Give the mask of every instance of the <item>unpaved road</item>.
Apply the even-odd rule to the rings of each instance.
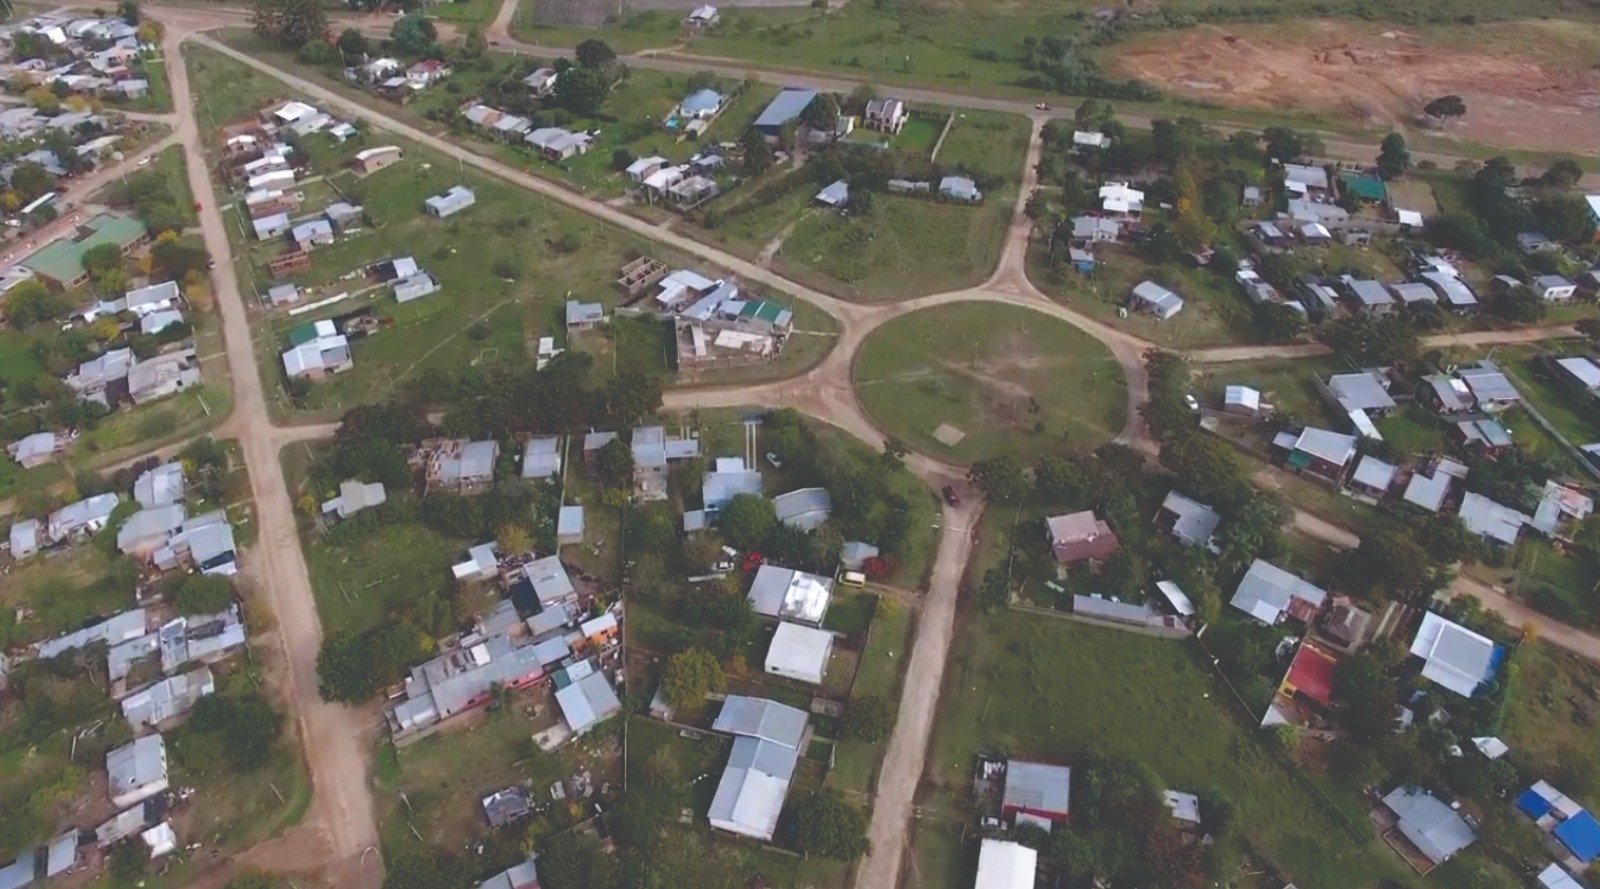
[[[189,182],[201,206],[200,218],[203,240],[220,273],[212,276],[234,388],[234,412],[216,434],[239,439],[256,503],[258,542],[247,557],[249,573],[272,608],[287,670],[277,684],[294,719],[311,777],[314,798],[307,820],[286,838],[267,845],[285,849],[285,869],[302,869],[307,846],[321,850],[328,876],[335,885],[376,889],[383,877],[375,855],[367,867],[360,866],[362,852],[377,845],[378,833],[366,771],[368,725],[349,708],[322,701],[317,691],[316,660],[323,635],[290,499],[278,455],[284,437],[272,426],[252,345],[246,308],[232,270],[234,261],[193,109],[192,90],[179,51],[183,30],[169,27],[164,43],[173,98],[178,111],[177,134],[187,153]]]

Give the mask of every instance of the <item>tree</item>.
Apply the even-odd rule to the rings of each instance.
[[[831,93],[819,92],[816,96],[802,111],[800,119],[806,126],[814,130],[832,133],[836,128],[840,114],[838,102]]]
[[[1373,318],[1365,315],[1338,319],[1321,327],[1319,331],[1320,338],[1347,364],[1357,367],[1388,366],[1400,362],[1414,363],[1421,348],[1415,330],[1398,317]]]
[[[614,489],[624,489],[632,485],[634,470],[634,459],[632,449],[618,438],[614,438],[599,449],[596,458],[596,471],[601,480]]]
[[[1265,340],[1271,342],[1277,342],[1296,338],[1306,330],[1307,322],[1305,314],[1284,303],[1268,302],[1257,306],[1254,311],[1254,321],[1257,329]]]
[[[1113,119],[1114,114],[1112,106],[1106,102],[1090,98],[1079,105],[1074,114],[1074,123],[1078,129],[1086,131],[1098,131]]]
[[[634,370],[629,370],[618,374],[607,383],[603,395],[607,417],[618,427],[631,427],[643,418],[653,415],[662,405],[662,384],[659,377]]]
[[[877,743],[887,739],[894,725],[894,715],[888,702],[882,695],[867,695],[850,702],[845,719],[846,726],[855,736],[872,743]]]
[[[608,44],[601,40],[590,38],[579,43],[575,49],[574,55],[580,67],[591,69],[606,69],[616,61],[617,57],[616,53]]]
[[[1571,159],[1560,159],[1551,163],[1545,172],[1540,176],[1540,184],[1549,187],[1561,189],[1567,189],[1575,187],[1583,178],[1584,172],[1577,162]]]
[[[55,184],[53,177],[43,166],[35,162],[27,161],[16,166],[10,181],[11,187],[20,197],[30,201],[53,189]]]
[[[190,615],[214,614],[224,611],[233,602],[233,590],[231,582],[224,577],[199,574],[186,577],[177,592],[176,601],[181,612]]]
[[[348,63],[351,60],[365,57],[370,49],[369,42],[365,35],[359,30],[352,27],[342,31],[337,41],[337,47]]]
[[[803,852],[842,861],[852,861],[867,853],[866,820],[861,810],[847,801],[837,789],[829,788],[811,793],[795,810],[796,843]]]
[[[1396,683],[1387,675],[1385,667],[1372,651],[1365,651],[1341,661],[1335,668],[1332,695],[1346,705],[1345,725],[1353,741],[1359,745],[1370,746],[1390,735],[1395,714]]]
[[[1458,95],[1451,94],[1439,97],[1429,102],[1424,108],[1424,114],[1434,118],[1460,117],[1465,115],[1467,110],[1463,99]]]
[[[488,44],[486,36],[481,27],[475,25],[468,30],[463,40],[461,47],[462,58],[473,60],[482,58],[488,50]]]
[[[531,536],[527,528],[522,525],[513,523],[506,523],[499,527],[496,537],[496,543],[500,551],[507,555],[521,554],[532,550]]]
[[[121,0],[118,7],[120,16],[126,24],[137,27],[140,23],[141,17],[141,13],[139,3],[135,0]]]
[[[610,80],[602,70],[589,67],[579,67],[568,70],[556,81],[552,94],[553,101],[560,107],[580,116],[593,116],[604,103],[610,88]]]
[[[1392,132],[1382,140],[1376,168],[1383,179],[1394,179],[1404,175],[1411,165],[1411,156],[1404,138],[1400,133]]]
[[[1494,296],[1491,306],[1494,314],[1507,320],[1518,323],[1533,323],[1539,321],[1544,315],[1546,308],[1544,300],[1528,286],[1519,284],[1515,286],[1503,288]]]
[[[852,90],[846,102],[846,106],[852,114],[863,115],[868,104],[877,98],[876,89],[869,83],[861,83]]]
[[[313,40],[323,40],[328,30],[328,21],[324,10],[319,0],[254,0],[252,8],[252,25],[256,34],[265,40],[275,43],[285,48],[298,50]]]
[[[139,838],[132,838],[118,843],[113,849],[110,856],[109,871],[114,878],[125,885],[131,885],[142,880],[148,869],[150,861],[149,847]]]
[[[709,652],[696,646],[672,656],[669,660],[663,676],[663,689],[669,705],[676,709],[684,710],[696,708],[704,704],[707,694],[720,691],[725,687],[726,679],[722,664]]]
[[[194,735],[208,735],[218,743],[200,745],[203,750],[218,749],[230,768],[238,772],[252,771],[267,765],[282,728],[282,717],[264,698],[254,694],[239,698],[214,694],[201,698],[196,704],[179,738],[180,747]]]
[[[1585,200],[1575,196],[1559,195],[1542,198],[1534,203],[1532,213],[1542,231],[1554,240],[1571,244],[1586,244],[1593,241],[1596,229],[1594,217],[1591,213]]]
[[[739,141],[743,152],[743,164],[746,172],[752,175],[759,175],[771,167],[774,157],[772,149],[761,132],[752,127],[746,131]]]
[[[741,494],[733,497],[717,512],[716,525],[730,545],[743,550],[757,549],[764,545],[776,523],[775,507],[771,501],[759,495]]]
[[[430,55],[437,51],[438,33],[432,19],[416,14],[409,14],[397,19],[391,31],[391,38],[396,48],[407,55],[418,56]]]
[[[1022,464],[1012,455],[1002,455],[974,463],[968,474],[968,480],[984,492],[987,498],[999,502],[1016,502],[1025,495],[1029,485]]]
[[[13,288],[5,303],[5,310],[9,325],[17,330],[59,317],[68,310],[68,304],[35,278],[20,283]]]
[[[1285,127],[1269,127],[1263,131],[1262,136],[1268,156],[1281,162],[1292,162],[1304,156],[1308,150],[1307,140],[1295,130]]]

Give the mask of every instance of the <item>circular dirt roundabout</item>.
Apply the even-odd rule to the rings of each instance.
[[[1126,380],[1120,367],[1103,344],[1069,324],[1025,308],[989,303],[965,303],[920,310],[890,321],[866,339],[852,369],[853,384],[863,408],[885,432],[913,448],[952,462],[969,463],[1008,452],[1028,463],[1045,453],[1087,452],[1113,438],[1126,422]]]

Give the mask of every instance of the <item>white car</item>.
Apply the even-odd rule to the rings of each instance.
[[[146,166],[152,162],[153,158],[148,156],[139,160],[136,165],[138,167],[142,167]]]
[[[1200,411],[1201,407],[1197,398],[1192,394],[1185,394],[1184,399],[1185,403],[1189,410],[1196,412]]]

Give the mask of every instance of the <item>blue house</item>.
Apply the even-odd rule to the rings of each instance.
[[[680,110],[683,115],[697,119],[701,119],[715,115],[721,108],[725,98],[722,94],[710,89],[701,89],[685,98],[680,104]]]

